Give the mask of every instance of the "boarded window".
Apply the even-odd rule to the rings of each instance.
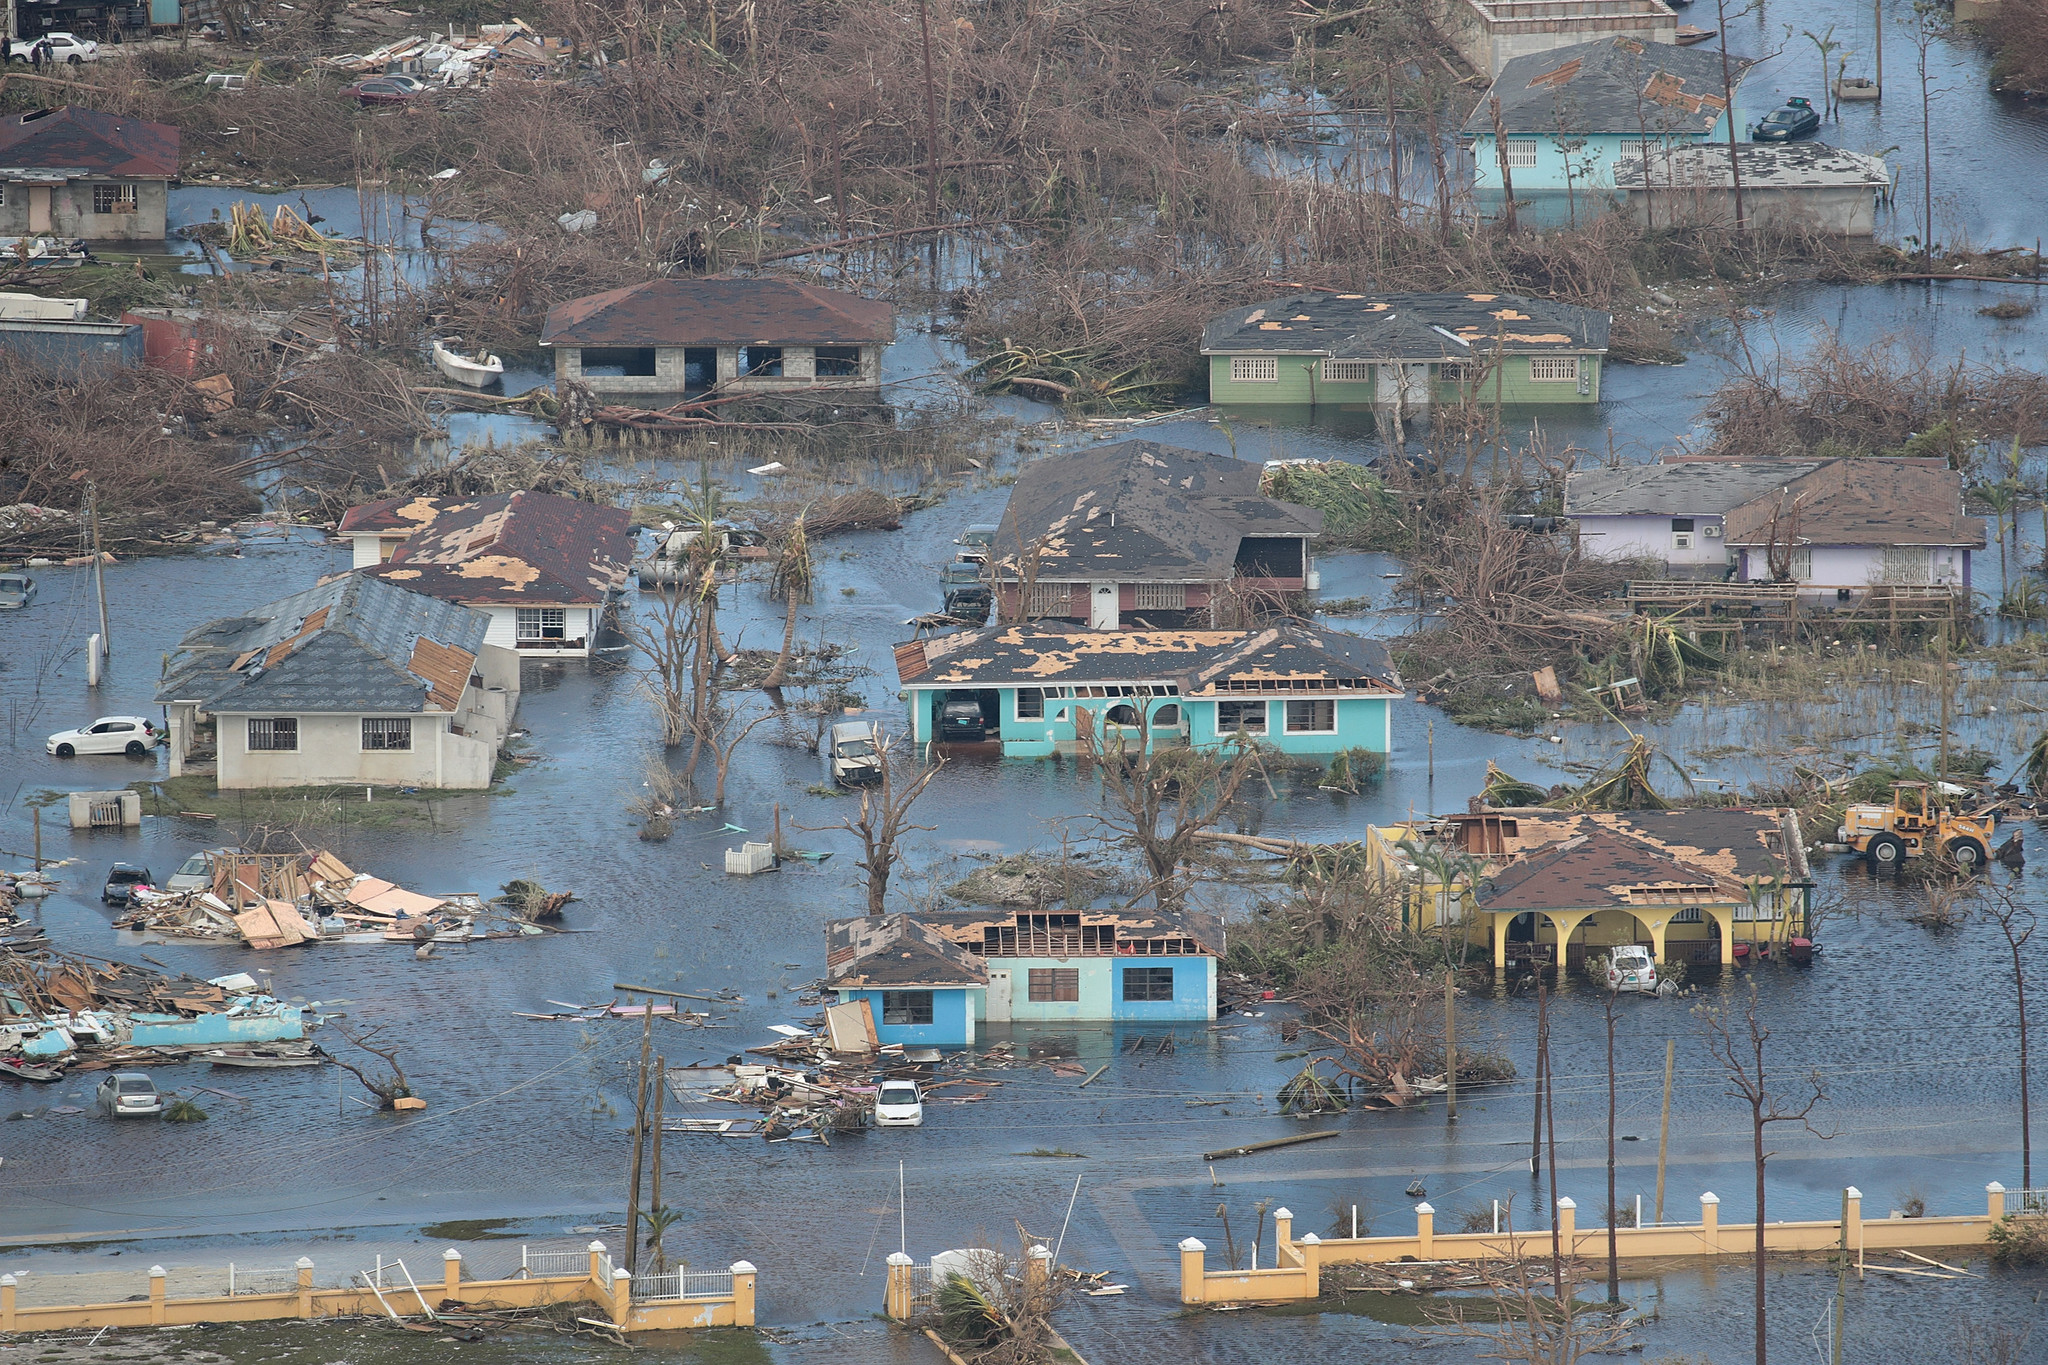
[[[1072,585],[1064,582],[1043,583],[1035,582],[1030,585],[1026,603],[1026,616],[1031,617],[1066,616],[1072,614]]]
[[[1325,359],[1322,363],[1322,380],[1330,382],[1367,382],[1372,380],[1372,362],[1352,359]]]
[[[1510,169],[1523,169],[1532,168],[1537,165],[1538,151],[1538,142],[1536,138],[1510,137],[1506,141],[1507,163]]]
[[[843,347],[821,346],[814,350],[815,375],[819,377],[858,377],[861,372],[860,347]]]
[[[364,751],[409,751],[412,747],[412,720],[408,717],[394,718],[364,718],[361,723],[361,746]]]
[[[931,1025],[934,1021],[933,991],[928,990],[882,991],[883,1013],[882,1021],[883,1025]]]
[[[1331,699],[1289,699],[1286,703],[1286,732],[1291,733],[1335,733],[1336,727],[1335,701]]]
[[[1217,703],[1217,731],[1224,734],[1240,732],[1250,735],[1263,735],[1267,733],[1267,702],[1261,701],[1221,701]]]
[[[1158,609],[1182,610],[1186,605],[1186,586],[1179,583],[1140,583],[1135,586],[1135,608],[1139,610]]]
[[[93,198],[94,212],[98,214],[122,213],[131,214],[137,212],[137,195],[136,186],[132,184],[95,184],[93,188]]]
[[[1275,356],[1234,356],[1230,362],[1230,378],[1232,382],[1278,382],[1278,362]]]
[[[251,718],[248,722],[248,746],[249,751],[293,752],[297,750],[297,726],[295,717]]]
[[[1015,717],[1020,720],[1031,720],[1044,719],[1044,689],[1030,688],[1018,688],[1015,694]]]
[[[566,610],[559,608],[517,608],[517,640],[523,642],[558,641],[566,638]]]
[[[1530,373],[1532,381],[1543,382],[1576,382],[1578,378],[1579,358],[1575,356],[1537,356],[1530,359]]]
[[[1079,968],[1030,968],[1027,974],[1028,1000],[1035,1003],[1079,1002]]]
[[[1168,967],[1129,967],[1122,969],[1123,1000],[1127,1002],[1171,1002],[1174,998],[1174,968]]]

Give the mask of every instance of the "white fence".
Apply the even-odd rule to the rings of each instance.
[[[588,1275],[590,1255],[587,1249],[563,1250],[533,1250],[522,1244],[520,1265],[515,1278],[539,1278]],[[599,1253],[599,1261],[602,1283],[609,1284],[612,1276],[612,1265],[609,1253]]]
[[[2048,1213],[2048,1188],[2034,1188],[2009,1191],[2006,1197],[2006,1208],[2008,1213]]]
[[[660,1274],[643,1275],[632,1280],[632,1302],[676,1301],[699,1298],[727,1299],[734,1296],[734,1275],[730,1272],[694,1272],[678,1270]]]

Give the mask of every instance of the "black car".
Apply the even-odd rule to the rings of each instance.
[[[943,567],[940,577],[946,615],[981,623],[988,618],[992,602],[991,588],[982,578],[982,566],[973,562],[956,561]]]
[[[942,741],[960,741],[979,742],[987,739],[987,728],[980,702],[972,697],[955,697],[942,702],[938,725],[938,738]]]
[[[1822,119],[1805,98],[1793,97],[1786,104],[1766,115],[1752,130],[1754,141],[1789,141],[1809,136],[1819,129]]]
[[[102,892],[102,903],[125,906],[129,902],[132,889],[138,886],[153,887],[153,876],[147,867],[116,862],[108,873]]]

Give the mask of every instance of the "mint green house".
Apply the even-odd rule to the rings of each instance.
[[[1344,405],[1411,413],[1466,400],[1517,405],[1593,404],[1600,400],[1600,369],[1608,347],[1610,315],[1567,304],[1508,294],[1347,294],[1313,290],[1234,309],[1212,318],[1205,328],[1201,352],[1209,358],[1211,402],[1224,405]]]
[[[925,912],[916,917],[934,932],[981,959],[987,967],[987,986],[979,1001],[979,1020],[990,1023],[1049,1023],[1083,1021],[1160,1022],[1213,1019],[1216,1015],[1218,957],[1224,946],[1221,921],[1192,911],[1108,907],[1083,910]]]
[[[1110,631],[1028,622],[915,640],[894,648],[913,743],[996,744],[1005,757],[1037,757],[1084,752],[1084,732],[1101,744],[1218,746],[1247,740],[1290,754],[1323,757],[1359,747],[1386,755],[1391,741],[1391,706],[1406,694],[1382,643],[1342,631],[1289,620],[1250,630]]]

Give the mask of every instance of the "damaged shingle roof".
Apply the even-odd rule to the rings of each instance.
[[[1628,835],[1677,860],[1721,876],[1752,882],[1781,878],[1790,884],[1804,884],[1811,878],[1796,815],[1785,809],[1736,807],[1683,807],[1674,809],[1615,812],[1577,812],[1546,808],[1490,808],[1484,818],[1498,817],[1514,822],[1517,831],[1504,841],[1509,856],[1527,855],[1554,843],[1599,829]],[[1481,817],[1452,817],[1453,822]]]
[[[179,176],[180,132],[172,125],[113,115],[70,105],[54,110],[39,110],[0,118],[0,168],[30,170],[72,170],[119,178],[174,179]]]
[[[444,510],[450,507],[465,505],[466,500],[409,495],[351,507],[343,516],[337,528],[338,534],[398,531],[412,532],[430,523]]]
[[[1212,318],[1204,329],[1203,354],[1294,354],[1370,360],[1395,359],[1426,361],[1483,359],[1494,353],[1604,353],[1608,346],[1610,315],[1573,305],[1503,293],[1410,293],[1346,294],[1312,290],[1230,310]]]
[[[1169,910],[1153,906],[1107,906],[1057,912],[1069,915],[1081,926],[1115,926],[1119,940],[1182,938],[1191,939],[1205,953],[1221,955],[1226,937],[1220,917],[1192,910]],[[920,912],[917,918],[950,941],[978,954],[989,928],[1030,930],[1029,918],[1046,912],[991,908]]]
[[[1644,841],[1597,825],[1516,860],[1480,881],[1475,900],[1480,909],[1493,912],[1556,911],[1703,902],[1722,903],[1747,899],[1742,883],[1671,855]]]
[[[1491,137],[1494,131],[1491,98],[1499,99],[1501,126],[1510,134],[1607,134],[1710,133],[1726,107],[1720,52],[1616,36],[1525,55],[1508,61],[1463,128],[1465,135]],[[1753,60],[1728,56],[1730,77],[1738,86]]]
[[[544,346],[603,347],[664,347],[888,343],[893,338],[893,310],[890,304],[816,286],[772,279],[662,278],[557,304],[550,310],[539,343]]]
[[[188,633],[171,659],[156,701],[198,701],[206,711],[305,713],[413,713],[455,710],[483,643],[489,618],[468,608],[351,573],[259,608],[248,615],[211,621]]]
[[[1404,690],[1383,643],[1333,629],[1290,622],[1253,631],[1104,631],[1019,623],[910,642],[895,647],[900,680],[916,687],[1175,683],[1185,698],[1267,693],[1354,690],[1398,695]]]
[[[1239,459],[1134,439],[1036,462],[1024,468],[1013,489],[995,540],[996,564],[1014,579],[1020,554],[1038,547],[1038,576],[1047,580],[1108,577],[1120,581],[1220,581],[1233,577],[1240,541],[1246,537],[1312,537],[1323,530],[1323,513],[1260,494],[1262,467]]]
[[[356,571],[455,602],[507,605],[598,605],[623,586],[633,553],[629,513],[551,494],[518,491],[459,501],[444,501],[431,521],[402,542],[390,561]]]
[[[1983,519],[1965,512],[1963,477],[1943,460],[1858,456],[1827,461],[1810,472],[1729,511],[1725,519],[1725,539],[1730,546],[1758,546],[1789,536],[1799,545],[1879,547],[1986,547],[1987,539]]]
[[[1738,143],[1741,178],[1744,190],[1835,188],[1881,188],[1891,185],[1891,176],[1881,156],[1844,150],[1816,142]],[[1718,141],[1674,148],[1668,153],[1652,151],[1652,189],[1678,191],[1690,188],[1732,189],[1728,146]],[[1616,189],[1641,189],[1644,184],[1644,162],[1638,156],[1619,159],[1611,168]]]
[[[833,920],[827,924],[827,987],[833,989],[889,988],[937,988],[987,985],[988,973],[983,959],[950,941],[909,914],[898,914]]]
[[[1719,516],[1757,496],[1818,468],[1818,462],[1765,460],[1750,461],[1682,460],[1658,464],[1574,471],[1568,475],[1562,513],[1569,517],[1606,516]]]

